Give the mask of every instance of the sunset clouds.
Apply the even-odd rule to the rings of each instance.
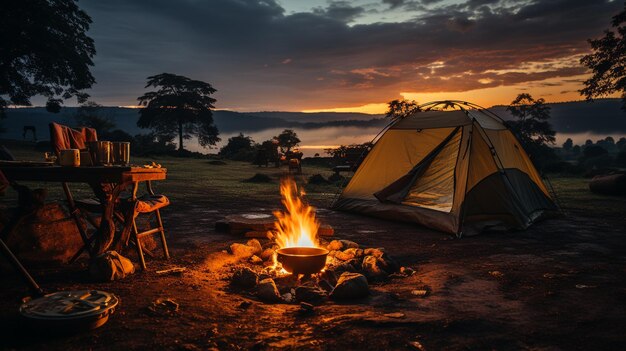
[[[580,85],[580,76],[586,72],[578,63],[579,56],[588,51],[587,39],[600,36],[614,15],[625,5],[621,1],[585,0],[473,0],[465,1],[433,0],[329,1],[255,1],[233,0],[195,1],[189,0],[113,1],[97,2],[84,0],[79,3],[95,20],[91,32],[98,50],[94,72],[98,83],[91,92],[94,100],[105,104],[130,105],[141,94],[147,75],[168,72],[185,75],[210,82],[217,88],[218,107],[242,110],[307,110],[379,104],[400,97],[400,93],[460,93],[474,90],[499,88],[512,91],[534,89],[536,94],[550,95],[554,101],[571,99]]]

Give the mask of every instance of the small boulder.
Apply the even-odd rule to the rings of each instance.
[[[241,267],[236,270],[233,275],[231,280],[231,284],[236,287],[244,289],[250,289],[256,286],[258,279],[258,275],[253,271],[249,268],[245,267]]]
[[[348,252],[348,250],[344,251],[340,251],[336,253],[334,257],[339,260],[344,261],[348,261],[354,258],[355,258],[355,254],[352,252]]]
[[[263,250],[260,255],[260,258],[265,261],[269,260],[274,256],[275,252],[272,248],[268,248],[264,250]]]
[[[340,240],[340,241],[343,245],[343,250],[349,249],[352,248],[359,248],[359,245],[356,243],[352,241],[348,240]]]
[[[312,304],[320,304],[326,299],[327,295],[326,291],[317,286],[310,284],[305,284],[295,289],[295,295],[296,301],[300,302],[304,302]]]
[[[363,274],[345,272],[340,277],[337,284],[331,294],[330,297],[335,300],[343,300],[363,298],[369,295],[369,286],[366,278]]]
[[[363,260],[361,268],[363,273],[367,278],[368,281],[373,282],[378,282],[386,280],[388,277],[388,273],[381,269],[379,265],[381,261],[377,258],[373,256],[366,256]]]
[[[400,273],[406,276],[413,276],[411,275],[415,274],[415,270],[409,267],[401,267],[400,269]]]
[[[341,250],[343,249],[343,245],[342,241],[338,240],[333,240],[327,245],[327,249],[332,252],[332,251]]]
[[[250,263],[253,264],[259,264],[263,263],[263,260],[259,257],[255,255],[253,255],[249,260]]]
[[[351,255],[355,258],[359,258],[364,256],[364,251],[363,249],[355,248],[349,248],[344,251],[344,253]]]
[[[253,247],[255,251],[254,252],[255,255],[259,255],[262,253],[263,249],[258,239],[250,239],[246,244],[247,246],[252,247]]]
[[[355,268],[359,265],[354,265],[358,263],[356,260],[351,260],[349,261],[345,261],[334,267],[334,271],[338,273],[349,272],[357,272],[357,268]]]
[[[377,258],[379,258],[383,256],[384,252],[384,248],[368,248],[364,250],[364,255],[369,256],[373,256]]]
[[[379,267],[388,273],[391,274],[399,272],[400,268],[400,265],[392,258],[387,254],[385,252],[379,259],[378,257],[379,263]]]
[[[282,300],[278,289],[273,279],[269,278],[262,280],[258,283],[257,288],[257,297],[261,300],[265,302],[272,303],[280,302]]]
[[[233,243],[230,247],[232,254],[240,259],[247,259],[251,257],[255,254],[256,250],[256,248],[242,244],[237,243]]]

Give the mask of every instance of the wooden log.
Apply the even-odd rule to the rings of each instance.
[[[232,234],[243,234],[250,231],[264,232],[274,228],[274,217],[268,214],[254,213],[249,213],[251,214],[229,215],[223,219],[228,223],[228,232]]]
[[[612,175],[595,176],[589,183],[589,187],[592,192],[601,194],[606,195],[617,195],[626,196],[626,174],[614,174]]]

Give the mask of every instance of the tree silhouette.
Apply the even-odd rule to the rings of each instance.
[[[289,129],[285,129],[275,138],[278,140],[278,144],[282,152],[286,152],[290,151],[293,147],[297,146],[301,141],[293,130]]]
[[[562,146],[564,150],[569,151],[573,148],[573,140],[571,138],[567,138],[567,139],[563,144]]]
[[[140,105],[146,106],[139,111],[140,117],[137,124],[140,128],[150,128],[158,135],[173,136],[178,134],[179,142],[178,149],[181,153],[184,149],[183,140],[196,135],[201,146],[206,147],[220,141],[218,129],[213,122],[212,109],[216,100],[210,96],[217,91],[210,84],[178,75],[166,73],[148,77],[146,88],[153,87],[159,90],[149,92],[138,98]]]
[[[92,19],[78,7],[75,0],[30,0],[28,1],[2,1],[0,7],[0,73],[0,117],[5,117],[5,109],[9,104],[25,106],[31,106],[30,99],[38,94],[47,98],[46,109],[51,112],[59,112],[63,101],[75,96],[80,104],[85,102],[89,95],[81,91],[89,88],[96,82],[90,71],[95,50],[94,42],[87,34]]]
[[[607,96],[614,93],[621,93],[622,103],[622,109],[626,110],[626,3],[624,10],[612,18],[612,28],[605,31],[605,36],[599,39],[589,40],[593,52],[585,56],[581,59],[581,63],[591,69],[594,74],[584,82],[585,87],[580,92],[586,99],[591,100],[595,97],[600,97]]]
[[[554,151],[548,144],[554,144],[556,134],[548,120],[550,117],[550,107],[546,106],[544,98],[534,99],[529,93],[519,94],[507,109],[517,119],[505,122],[517,136],[524,149],[526,150],[535,164],[540,170],[545,166],[558,159]]]
[[[111,116],[105,114],[101,105],[92,101],[88,101],[80,106],[76,111],[74,118],[78,127],[90,127],[96,129],[98,135],[103,136],[111,132],[116,126],[116,125]]]
[[[421,111],[417,102],[413,100],[408,100],[402,99],[404,100],[393,100],[388,103],[388,109],[386,113],[386,117],[393,119],[402,118],[406,117],[416,112]]]

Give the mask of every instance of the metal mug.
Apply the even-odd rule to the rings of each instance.
[[[88,142],[87,144],[90,156],[94,165],[109,165],[111,162],[111,141],[95,141],[93,142]]]
[[[80,150],[78,149],[63,149],[65,150],[60,150],[59,159],[59,164],[62,166],[72,167],[76,167],[80,166]]]
[[[128,165],[130,161],[130,142],[112,142],[111,164],[120,165]]]

